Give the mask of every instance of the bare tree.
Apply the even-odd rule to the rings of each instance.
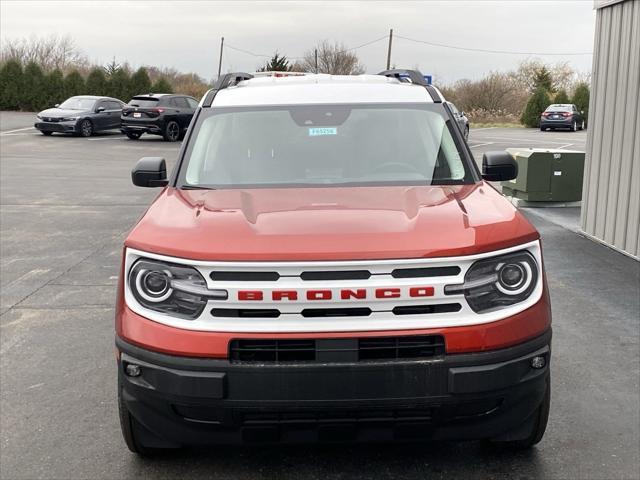
[[[0,62],[3,63],[11,59],[16,60],[24,64],[35,62],[46,72],[58,69],[65,72],[75,69],[84,70],[90,65],[85,54],[78,49],[70,36],[51,35],[47,37],[40,37],[32,36],[28,38],[14,39],[4,39],[0,51]]]
[[[541,61],[536,59],[524,61],[520,63],[517,70],[511,73],[512,78],[520,87],[525,89],[532,93],[537,86],[535,80],[537,73],[544,69],[549,71],[552,82],[553,90],[571,90],[577,79],[576,73],[570,66],[568,62],[559,62],[554,65],[548,65]]]
[[[328,40],[324,40],[315,47],[306,52],[300,64],[295,64],[294,69],[312,72],[316,71],[315,51],[317,50],[317,59],[318,73],[327,73],[337,75],[345,75],[362,74],[365,70],[364,66],[360,64],[357,55],[338,42],[331,44]]]

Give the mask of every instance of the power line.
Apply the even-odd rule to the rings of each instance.
[[[231,45],[227,42],[225,43],[225,47],[250,55],[254,57],[266,58],[270,58],[274,55],[269,55],[257,53]],[[357,46],[348,48],[336,53],[344,53],[362,48],[388,38],[388,34]],[[302,56],[296,57],[290,56],[286,56],[287,59],[296,60],[301,60],[305,58]]]
[[[260,57],[271,58],[272,56],[273,55],[269,55],[259,54],[243,49],[233,46],[228,43],[226,45],[227,49],[228,48],[256,57]]]
[[[421,40],[406,37],[396,34],[395,37],[405,40],[437,47],[453,49],[458,50],[478,52],[486,53],[505,54],[523,55],[558,56],[592,55],[592,52],[575,52],[569,53],[547,52],[527,52],[517,51],[495,50],[475,48],[463,47],[443,44]]]

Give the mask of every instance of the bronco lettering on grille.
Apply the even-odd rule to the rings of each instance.
[[[270,298],[274,301],[295,301],[299,299],[305,299],[309,301],[323,301],[332,300],[334,296],[332,290],[323,289],[321,290],[305,290],[301,291],[291,290],[273,290]],[[342,300],[350,300],[354,299],[358,300],[367,299],[369,295],[366,289],[342,289],[337,296]],[[393,287],[389,288],[377,288],[372,294],[379,299],[389,299],[400,298],[403,292],[401,288]],[[262,290],[239,290],[238,295],[238,301],[260,301],[264,300],[265,294]],[[430,286],[410,287],[407,293],[409,297],[430,297],[434,295],[434,287]]]

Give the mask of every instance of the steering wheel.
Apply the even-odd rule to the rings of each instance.
[[[401,162],[386,162],[379,165],[373,169],[373,173],[380,171],[381,172],[389,172],[389,171],[393,172],[398,170],[398,169],[406,171],[413,173],[421,174],[421,172],[415,167],[413,165]]]

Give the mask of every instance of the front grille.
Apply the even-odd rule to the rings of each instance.
[[[320,339],[238,339],[230,341],[229,350],[229,358],[232,363],[249,362],[265,363],[314,362],[333,363],[387,360],[426,359],[444,355],[445,351],[444,337],[437,335],[423,335],[418,336],[369,337],[355,338]]]

